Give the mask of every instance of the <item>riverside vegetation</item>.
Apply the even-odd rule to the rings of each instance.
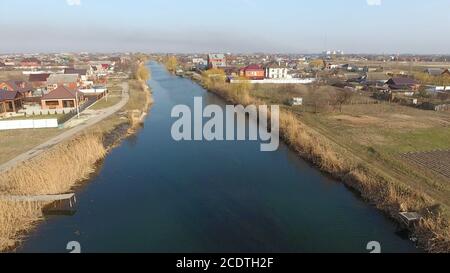
[[[414,187],[404,181],[410,177],[393,175],[390,169],[378,165],[362,156],[364,152],[360,153],[348,148],[320,131],[315,122],[311,122],[304,116],[295,111],[292,107],[283,106],[280,112],[280,133],[283,140],[303,158],[313,163],[323,171],[342,181],[349,187],[360,193],[362,198],[373,204],[388,215],[399,222],[399,211],[417,211],[423,215],[423,219],[412,227],[412,233],[417,239],[420,247],[430,252],[450,252],[450,230],[447,215],[448,209],[444,198],[442,202],[432,194],[420,187]],[[226,84],[224,72],[216,68],[205,72],[202,76],[201,84],[208,90],[218,95],[233,104],[256,105],[275,103],[284,104],[273,100],[274,93],[266,97],[257,95],[262,86],[252,85],[245,81],[237,84]]]
[[[22,196],[45,195],[66,193],[81,185],[96,169],[97,165],[118,142],[124,137],[135,132],[141,124],[152,103],[151,93],[146,83],[150,76],[150,72],[145,66],[145,61],[144,57],[137,57],[133,66],[129,68],[133,76],[128,80],[130,87],[130,98],[126,106],[117,113],[83,132],[74,138],[59,144],[38,156],[7,171],[0,176],[0,195],[18,195]],[[42,210],[48,204],[38,203],[0,201],[0,251],[12,251],[25,237],[44,217]]]

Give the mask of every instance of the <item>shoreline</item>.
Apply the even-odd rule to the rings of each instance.
[[[332,141],[310,126],[301,121],[299,117],[287,110],[283,109],[280,112],[280,136],[282,140],[286,144],[303,159],[310,163],[326,174],[342,182],[348,189],[358,194],[362,200],[373,205],[384,214],[399,225],[404,226],[417,240],[417,246],[427,252],[446,253],[450,252],[450,243],[449,224],[438,212],[434,212],[429,209],[436,204],[431,198],[422,193],[417,192],[405,185],[400,185],[390,180],[387,174],[380,174],[370,168],[363,160]],[[192,81],[196,82],[206,90],[215,94],[229,103],[246,105],[253,104],[265,104],[263,102],[251,97],[249,93],[241,94],[235,94],[225,86],[211,87],[204,83],[202,77],[190,77]],[[407,228],[400,218],[399,213],[407,210],[420,212],[425,216],[420,222]]]
[[[137,133],[139,129],[143,124],[153,102],[151,91],[146,80],[129,80],[129,82],[135,84],[133,92],[141,92],[140,97],[143,93],[146,98],[137,98],[140,104],[145,103],[140,109],[126,109],[126,105],[120,110],[124,111],[129,114],[125,117],[117,113],[93,126],[85,129],[67,140],[53,146],[40,154],[13,167],[3,173],[4,177],[0,184],[0,192],[7,194],[27,195],[50,194],[62,194],[87,184],[89,177],[101,167],[100,162],[107,156],[110,151],[119,145],[124,139]],[[38,225],[43,224],[45,217],[42,211],[46,204],[0,201],[0,252],[13,252],[19,248],[21,243],[26,240],[26,236],[35,230]],[[62,168],[68,164],[72,164],[76,168]],[[63,171],[54,170],[58,167]]]

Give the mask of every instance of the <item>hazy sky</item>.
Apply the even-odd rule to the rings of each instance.
[[[350,53],[450,53],[450,0],[213,0],[28,0],[0,0],[0,53],[25,52],[95,51],[100,52],[121,51],[182,52],[271,52],[312,53],[330,49],[340,49]]]

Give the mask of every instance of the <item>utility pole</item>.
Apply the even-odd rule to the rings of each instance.
[[[78,96],[78,92],[77,90],[75,91],[76,95],[76,105],[77,117],[78,119],[80,118],[79,105]]]

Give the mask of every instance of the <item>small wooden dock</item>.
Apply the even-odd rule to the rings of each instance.
[[[402,221],[409,227],[414,224],[418,222],[422,217],[419,213],[413,212],[400,212],[399,215]]]
[[[75,212],[75,206],[77,201],[76,197],[74,193],[68,193],[70,194],[50,195],[24,196],[0,196],[0,201],[14,202],[37,203],[49,203],[43,210],[44,214],[55,215],[73,215]]]

